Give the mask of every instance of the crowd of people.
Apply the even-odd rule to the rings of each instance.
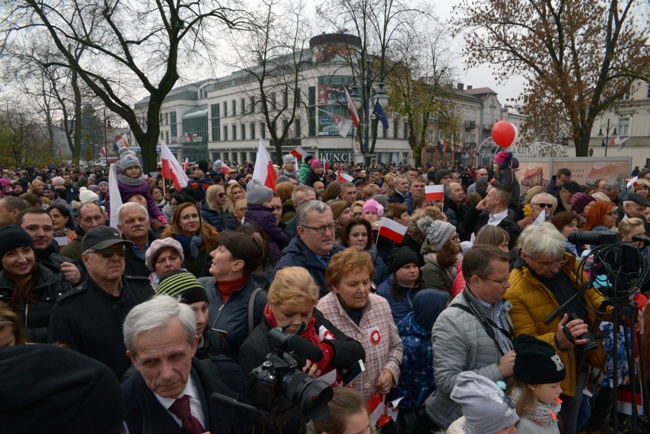
[[[3,168],[0,213],[0,385],[13,384],[12,399],[0,398],[0,419],[11,413],[8,432],[62,432],[44,427],[68,427],[76,416],[79,432],[221,433],[364,433],[378,430],[366,404],[399,399],[397,416],[378,429],[384,433],[578,433],[604,431],[616,398],[603,387],[591,397],[583,393],[593,381],[593,369],[605,371],[600,385],[611,386],[610,362],[614,349],[602,346],[614,329],[605,325],[612,318],[597,315],[604,296],[592,286],[572,298],[590,278],[585,272],[591,246],[571,243],[570,234],[576,231],[620,232],[624,241],[648,253],[634,237],[647,235],[650,210],[650,170],[640,171],[627,190],[599,179],[592,185],[578,185],[567,168],[560,168],[549,182],[523,191],[516,176],[519,161],[508,152],[498,152],[491,167],[445,168],[386,165],[329,167],[309,154],[298,167],[293,155],[283,158],[274,190],[252,177],[252,166],[199,161],[190,169],[188,186],[179,190],[159,175],[146,178],[136,153],[122,149],[118,164],[117,189],[110,192],[107,169],[52,165],[44,168]],[[324,354],[318,361],[295,353],[296,367],[312,378],[333,375],[335,385],[361,361],[365,369],[345,387],[335,387],[328,417],[310,421],[279,385],[268,403],[259,402],[260,391],[251,389],[250,374],[256,375],[276,348],[268,333],[279,328],[283,333],[298,335]],[[80,382],[89,390],[93,381],[107,393],[69,413],[49,404]],[[635,331],[644,333],[645,282],[640,281],[634,299],[638,306]],[[381,235],[386,218],[405,228],[401,243]],[[59,369],[46,394],[28,381],[41,381],[54,365]],[[444,200],[427,200],[427,185],[444,185]],[[268,412],[265,418],[226,399],[256,406]],[[547,324],[543,320],[568,300],[567,309]],[[587,346],[586,333],[599,330],[595,347]],[[22,375],[27,369],[37,372],[48,359],[50,368],[41,375]],[[340,182],[336,171],[347,173],[354,181]],[[108,225],[113,212],[117,227]]]

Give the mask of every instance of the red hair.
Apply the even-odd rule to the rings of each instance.
[[[584,226],[583,224],[582,230],[589,231],[593,229],[598,226],[603,226],[603,220],[605,215],[612,211],[616,207],[614,203],[610,202],[600,201],[596,201],[589,209],[586,215],[586,222]]]

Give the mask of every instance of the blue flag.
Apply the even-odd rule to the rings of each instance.
[[[380,104],[377,102],[374,108],[373,113],[380,122],[381,122],[385,129],[389,129],[389,125],[387,117]]]

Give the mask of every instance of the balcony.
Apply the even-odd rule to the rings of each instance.
[[[465,130],[469,130],[468,131],[473,129],[476,128],[476,121],[469,120],[465,120],[464,122]]]
[[[494,122],[488,121],[484,121],[482,125],[482,129],[487,131],[491,131],[494,124]]]

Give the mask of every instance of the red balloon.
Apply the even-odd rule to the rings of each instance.
[[[498,145],[504,148],[508,148],[512,145],[517,137],[518,133],[516,127],[511,123],[507,121],[499,121],[494,124],[492,131],[492,137],[494,142]]]

